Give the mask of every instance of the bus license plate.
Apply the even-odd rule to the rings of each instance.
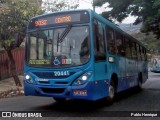
[[[87,96],[87,90],[74,90],[74,95],[79,96]]]

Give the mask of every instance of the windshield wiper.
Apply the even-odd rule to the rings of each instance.
[[[58,31],[57,42],[57,53],[58,51],[58,47],[59,45],[58,46],[59,42],[58,41],[60,37],[59,38],[59,33]]]
[[[64,31],[59,38],[58,37],[57,43],[59,43],[63,42],[64,39],[67,35],[71,29],[72,27],[72,25],[68,25]]]
[[[58,32],[57,41],[57,53],[58,51],[58,47],[59,45],[58,44],[63,42],[64,39],[67,35],[71,29],[72,27],[72,25],[68,25],[61,35],[60,37]]]

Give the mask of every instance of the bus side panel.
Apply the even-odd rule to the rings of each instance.
[[[125,66],[126,62],[125,58],[121,57],[117,57],[118,61],[117,59],[117,64],[118,68],[117,66],[118,72],[117,70],[118,76],[118,81],[117,92],[123,91],[124,90],[128,88],[128,84],[127,81],[129,81],[125,78],[126,64]]]
[[[97,99],[103,98],[107,96],[108,96],[108,86],[107,81],[108,83],[107,76],[107,72],[106,61],[102,62],[96,62],[94,66],[94,83],[95,81],[94,91],[95,95],[94,93],[95,98],[99,98]]]
[[[136,86],[138,81],[137,80],[137,75],[138,77],[137,72],[137,62],[133,60],[127,59],[126,60],[126,78],[128,86],[128,88],[130,88]]]
[[[137,62],[136,62],[132,60],[126,59],[127,58],[117,56],[117,62],[116,60],[117,66],[117,70],[119,70],[114,72],[117,72],[118,76],[118,85],[117,92],[118,92],[128,89],[137,85]]]

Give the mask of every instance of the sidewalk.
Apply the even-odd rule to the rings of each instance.
[[[23,76],[19,76],[19,78],[22,84],[22,87],[20,87],[16,86],[13,78],[11,78],[13,77],[9,78],[3,80],[0,80],[0,98],[6,98],[14,96],[23,95],[24,94],[23,87]]]

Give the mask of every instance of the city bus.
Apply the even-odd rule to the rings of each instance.
[[[160,73],[160,59],[156,58],[154,58],[151,62],[151,72],[158,73]]]
[[[94,101],[105,98],[110,102],[114,100],[116,93],[126,90],[130,88],[135,87],[141,88],[142,84],[146,81],[148,77],[146,49],[140,42],[123,31],[114,24],[108,20],[97,14],[91,10],[76,10],[56,12],[42,15],[32,18],[29,22],[26,35],[24,73],[24,90],[26,96],[41,96],[52,97],[55,101],[60,102],[64,101],[67,99],[76,99]]]

